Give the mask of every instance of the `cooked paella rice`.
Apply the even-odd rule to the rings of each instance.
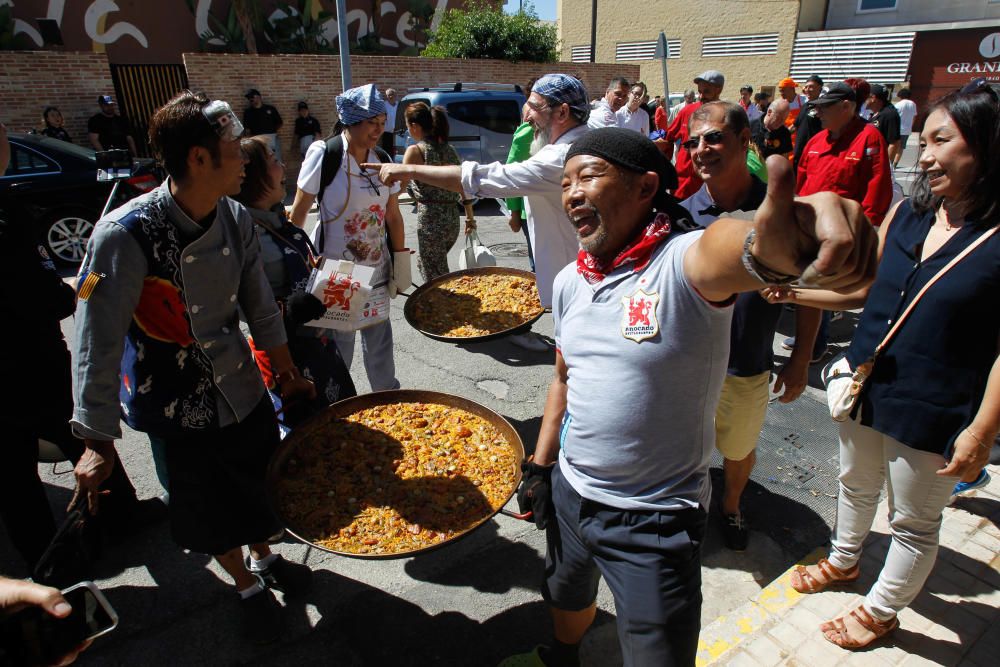
[[[422,330],[435,335],[455,337],[470,337],[486,335],[510,329],[530,321],[542,312],[535,280],[511,274],[460,275],[437,285],[421,296],[414,308],[415,325]]]
[[[471,529],[502,507],[514,489],[518,464],[514,448],[493,424],[464,410],[439,404],[410,402],[379,406],[358,411],[343,419],[331,418],[325,428],[312,428],[285,461],[277,488],[278,506],[290,529],[306,540],[337,552],[373,555],[396,555],[433,546]]]

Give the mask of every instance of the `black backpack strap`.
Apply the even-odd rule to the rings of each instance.
[[[345,147],[342,137],[338,134],[326,139],[324,153],[321,165],[321,176],[320,187],[316,197],[318,211],[322,204],[322,199],[326,188],[333,180],[343,161]],[[325,231],[320,212],[318,243],[320,254],[325,250]]]

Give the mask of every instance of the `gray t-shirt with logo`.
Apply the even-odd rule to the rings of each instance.
[[[568,368],[567,410],[560,431],[560,468],[567,481],[582,497],[626,510],[660,510],[709,505],[710,491],[708,464],[714,444],[714,416],[727,366],[732,306],[711,304],[696,292],[683,273],[684,252],[703,234],[699,231],[671,235],[654,253],[648,265],[636,273],[630,265],[615,270],[594,286],[586,282],[573,264],[563,269],[556,278],[553,308],[556,342]]]

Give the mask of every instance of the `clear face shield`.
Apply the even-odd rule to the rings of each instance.
[[[244,127],[242,123],[236,116],[228,103],[220,100],[215,100],[202,108],[202,113],[221,140],[228,142],[239,140],[244,132]]]

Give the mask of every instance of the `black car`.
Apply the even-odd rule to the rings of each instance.
[[[0,179],[0,201],[14,203],[37,228],[39,238],[53,258],[63,264],[79,264],[83,259],[87,242],[111,192],[114,183],[97,181],[97,162],[94,150],[44,136],[11,133],[9,137],[11,150],[10,164]],[[136,175],[127,180],[130,190],[145,191],[157,186],[159,179],[145,166],[132,172]]]

